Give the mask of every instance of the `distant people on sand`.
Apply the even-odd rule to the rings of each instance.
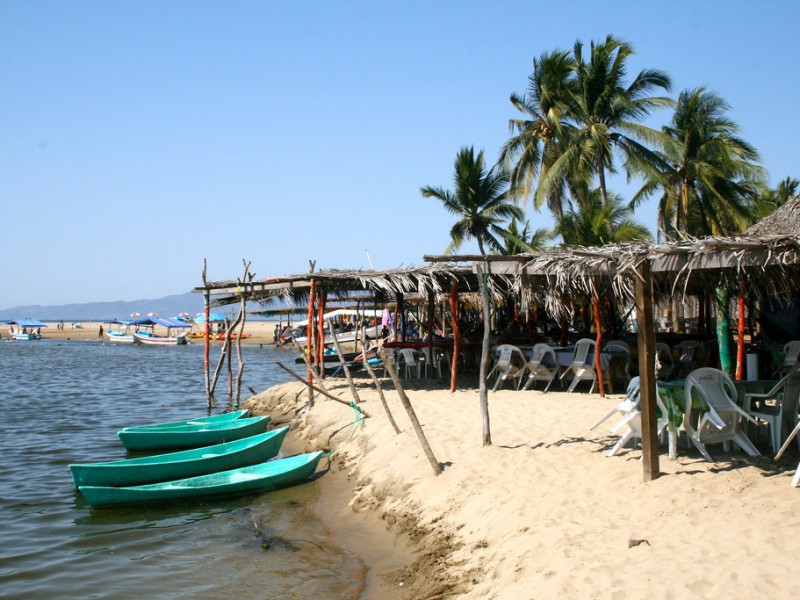
[[[101,339],[103,338],[103,334],[104,332],[102,324],[101,326],[100,324],[99,329],[98,338]]]
[[[393,330],[393,318],[387,304],[384,304],[382,314],[382,337],[386,338]]]

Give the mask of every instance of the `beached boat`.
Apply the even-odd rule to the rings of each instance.
[[[9,334],[13,340],[20,341],[27,341],[38,340],[42,338],[40,329],[48,327],[44,322],[32,319],[19,319],[15,320],[6,321],[5,324],[9,325]]]
[[[130,451],[145,451],[167,449],[184,449],[195,448],[232,441],[262,433],[266,430],[269,420],[268,416],[263,417],[241,418],[236,420],[160,428],[124,429],[119,431],[118,435],[124,447]]]
[[[283,427],[265,433],[226,443],[177,452],[110,462],[69,465],[76,489],[86,485],[101,486],[131,486],[154,483],[208,474],[260,463],[277,456],[289,427]]]
[[[118,326],[117,330],[110,327],[106,329],[105,334],[109,341],[116,343],[126,343],[131,344],[135,342],[134,337],[130,330],[130,321],[112,321],[111,324]]]
[[[99,486],[81,486],[79,490],[93,507],[99,507],[145,503],[153,503],[233,494],[260,493],[294,485],[313,476],[323,452],[317,451],[281,459],[276,459],[259,464],[200,476],[145,485],[121,487]]]
[[[337,340],[341,343],[360,341],[362,326],[365,331],[365,336],[369,339],[377,339],[381,337],[382,329],[380,322],[382,315],[382,310],[364,309],[360,310],[344,309],[336,309],[323,315],[326,333],[324,340],[324,345],[333,345],[334,341],[328,330],[328,322],[332,319],[345,318],[355,321],[361,320],[362,324],[356,323],[352,324],[352,329],[336,330]],[[307,320],[296,322],[292,332],[292,340],[297,346],[305,347],[307,343]],[[370,321],[376,324],[366,323],[362,321]]]
[[[149,430],[171,428],[189,425],[199,425],[218,422],[227,422],[246,417],[250,414],[248,409],[233,411],[214,415],[197,417],[185,420],[124,427],[123,430]]]
[[[158,317],[145,317],[130,321],[130,325],[137,327],[133,333],[134,342],[145,345],[166,346],[184,345],[188,343],[188,332],[174,333],[174,330],[188,329],[192,326],[181,320],[175,319],[166,319]],[[167,335],[159,335],[155,334],[154,329],[156,325],[166,328]]]

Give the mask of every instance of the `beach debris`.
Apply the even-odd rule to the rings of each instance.
[[[628,547],[630,548],[639,546],[643,544],[645,544],[649,546],[651,546],[649,540],[645,539],[629,539],[628,543]]]

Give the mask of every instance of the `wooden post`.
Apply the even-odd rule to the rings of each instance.
[[[449,298],[451,319],[451,325],[454,335],[452,361],[451,364],[451,375],[450,392],[453,393],[456,391],[459,356],[460,350],[461,336],[458,321],[458,286],[457,282],[451,283]]]
[[[324,379],[324,362],[325,336],[324,332],[325,322],[324,315],[326,308],[326,304],[327,292],[318,289],[318,310],[317,333],[317,338],[318,342],[316,347],[317,351],[316,356],[316,362],[320,379]]]
[[[404,294],[399,292],[396,294],[396,298],[398,309],[400,316],[400,333],[399,340],[403,342],[406,340],[407,322],[404,299]]]
[[[425,435],[409,399],[405,393],[403,386],[398,376],[392,359],[388,352],[381,348],[381,356],[386,366],[388,372],[396,388],[402,404],[405,409],[424,452],[430,463],[435,475],[440,475],[442,471],[441,466],[435,457]]]
[[[204,257],[202,276],[204,288],[204,314],[205,318],[204,341],[204,369],[207,398],[207,406],[210,411],[211,405],[212,396],[210,384],[210,335],[209,331],[210,311],[210,293],[207,287],[207,261]]]
[[[340,346],[336,332],[334,330],[334,324],[332,319],[328,319],[328,325],[334,344],[337,354],[342,366],[342,368],[354,399],[357,402],[361,402],[357,389],[350,373],[349,367],[347,366],[345,358]]]
[[[488,285],[488,263],[477,263],[478,278],[483,307],[482,310],[484,325],[479,376],[479,393],[482,421],[483,446],[492,445],[488,404],[488,394],[489,348],[491,341],[491,300]]]
[[[435,359],[434,354],[434,334],[435,312],[435,296],[434,292],[431,288],[428,292],[428,333],[429,337],[428,342],[428,351],[429,373],[428,377],[431,378],[434,376],[434,363]]]
[[[640,401],[642,428],[643,476],[645,482],[657,479],[660,473],[659,462],[659,453],[657,433],[657,416],[655,364],[655,338],[653,318],[651,265],[645,259],[637,269],[635,300],[637,319],[638,356],[640,380]]]
[[[746,285],[744,279],[740,279],[739,284],[738,311],[737,363],[735,379],[740,381],[744,379],[744,371],[745,349],[744,341],[745,323],[745,303]]]
[[[595,368],[597,375],[599,387],[599,393],[601,397],[605,397],[604,382],[601,361],[602,328],[600,318],[597,293],[596,289],[593,289],[592,300],[592,304],[593,316],[596,329],[595,360]]]
[[[313,341],[315,328],[314,327],[314,308],[316,292],[316,281],[312,278],[310,282],[310,292],[307,316],[306,341],[306,346],[305,350],[307,358],[307,379],[310,385],[313,381],[312,369],[313,361]],[[313,402],[313,395],[311,387],[309,387],[309,402]]]
[[[362,358],[364,366],[374,384],[379,396],[382,405],[389,421],[396,434],[400,434],[401,432],[394,419],[385,397],[379,380],[369,362],[366,350],[366,334],[364,329],[361,330],[362,346],[363,349],[362,354]]]
[[[232,354],[229,350],[227,357],[228,390],[228,396],[231,397],[233,392],[232,385],[233,387],[232,364]],[[225,323],[225,330],[224,335],[229,348],[232,346],[231,330],[231,325],[230,321],[226,316]]]

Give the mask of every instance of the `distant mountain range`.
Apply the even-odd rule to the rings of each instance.
[[[131,301],[93,302],[88,303],[53,306],[34,305],[0,309],[0,321],[15,319],[30,318],[45,321],[104,321],[129,318],[132,313],[140,313],[143,317],[152,311],[163,317],[177,316],[181,313],[188,313],[193,317],[198,313],[203,311],[203,295],[198,293],[187,292],[182,294],[168,296],[158,299],[147,299]],[[212,310],[215,312],[228,313],[238,313],[238,304]],[[262,307],[256,303],[248,303],[247,310],[257,310]]]

